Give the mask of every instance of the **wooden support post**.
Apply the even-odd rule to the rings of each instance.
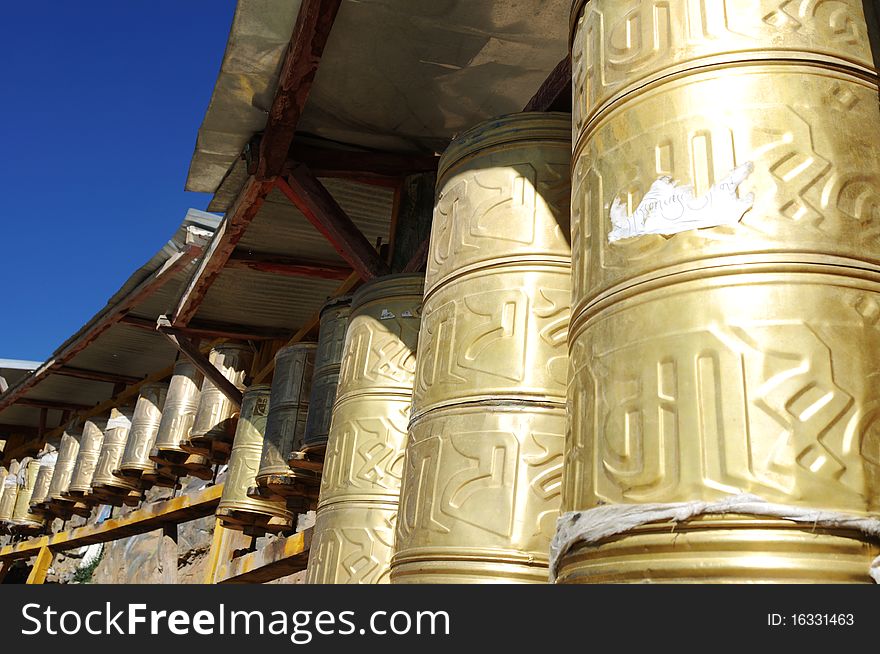
[[[209,584],[215,584],[224,576],[224,572],[232,559],[232,551],[246,547],[249,543],[249,538],[241,532],[224,528],[218,518],[215,522],[215,526],[204,583]]]
[[[157,323],[158,330],[166,336],[196,367],[206,377],[231,401],[240,407],[242,400],[243,393],[224,376],[220,370],[210,362],[195,343],[172,327],[166,316],[160,316]]]
[[[165,585],[176,585],[178,577],[178,525],[175,523],[168,523],[163,526],[163,535],[161,547],[160,556],[162,579],[161,583]]]
[[[292,169],[286,181],[282,178],[276,178],[276,185],[328,241],[360,277],[366,281],[390,273],[389,268],[365,237],[328,191],[306,166],[300,164]]]
[[[394,237],[391,269],[396,272],[417,272],[427,259],[427,248],[432,224],[435,188],[436,184],[436,174],[428,172],[409,176],[403,182],[400,193],[397,223]]]
[[[54,555],[52,551],[46,546],[42,546],[38,552],[32,568],[26,582],[28,584],[43,584],[50,568]]]

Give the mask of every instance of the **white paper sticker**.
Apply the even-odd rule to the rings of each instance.
[[[394,313],[391,312],[387,309],[383,308],[383,309],[379,317],[381,321],[382,320],[385,320],[392,319],[396,317]]]
[[[613,229],[608,236],[609,243],[646,234],[669,235],[694,229],[713,227],[738,223],[754,203],[754,194],[750,193],[741,198],[737,196],[737,188],[750,175],[754,168],[750,161],[737,167],[726,177],[711,187],[708,192],[699,198],[695,198],[692,185],[676,185],[670,177],[662,177],[655,181],[632,215],[628,215],[626,206],[617,197],[612,204],[610,214]]]

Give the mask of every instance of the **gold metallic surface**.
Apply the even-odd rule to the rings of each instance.
[[[415,384],[391,576],[392,583],[546,583],[549,549],[560,504],[571,290],[570,209],[570,118],[567,114],[523,113],[483,122],[456,139],[441,157]]]
[[[71,497],[81,496],[89,491],[104,439],[104,429],[106,425],[107,415],[102,418],[91,418],[86,420],[83,427],[83,433],[77,458],[72,474],[67,495]]]
[[[238,414],[238,408],[216,388],[210,380],[205,378],[202,385],[198,408],[191,430],[191,439],[216,440],[233,442]],[[225,343],[212,348],[208,360],[221,370],[222,374],[238,388],[243,391],[246,387],[245,378],[251,366],[254,354],[252,348],[245,344]]]
[[[113,409],[105,431],[101,450],[92,479],[92,489],[99,487],[106,487],[120,491],[138,490],[138,486],[135,480],[121,478],[114,475],[113,471],[117,469],[125,448],[130,429],[130,422],[133,416],[134,406],[126,406]]]
[[[549,544],[559,512],[565,423],[565,406],[551,403],[542,408],[530,402],[495,405],[475,404],[432,411],[411,422],[392,570],[393,583],[546,582]]]
[[[64,430],[61,439],[54,471],[46,500],[51,501],[68,501],[63,495],[68,491],[77,457],[83,432],[83,422],[78,422]]]
[[[507,399],[564,402],[567,370],[567,336],[570,300],[570,265],[543,265],[534,263],[527,265],[510,265],[489,268],[454,279],[438,287],[426,297],[423,313],[420,346],[413,402],[415,417],[436,408],[468,401]]]
[[[880,203],[880,112],[877,83],[862,1],[783,3],[772,0],[627,4],[605,0],[575,3],[572,40],[574,145],[572,180],[573,313],[570,332],[569,429],[564,470],[563,511],[580,510],[603,504],[695,501],[747,492],[778,503],[858,514],[875,513],[880,505],[880,439],[877,428],[880,369],[880,241],[875,225]],[[595,545],[578,545],[560,560],[559,582],[647,581],[866,581],[869,564],[880,548],[851,532],[805,529],[782,521],[725,517],[642,527]],[[608,243],[611,203],[618,198],[632,214],[654,181],[663,175],[693,186],[697,198],[746,161],[755,168],[738,189],[740,198],[753,192],[755,203],[738,224],[685,231],[671,236],[648,235]]]
[[[482,268],[510,263],[557,263],[567,266],[570,260],[569,207],[570,186],[571,120],[567,113],[522,113],[504,116],[482,123],[456,138],[441,157],[426,277],[425,298],[438,286],[454,277]]]
[[[55,465],[54,461],[57,457],[57,451],[50,454],[45,454],[40,459],[40,467],[37,474],[33,491],[31,496],[30,505],[32,510],[47,500],[52,478],[54,474]]]
[[[175,364],[169,385],[158,431],[156,437],[155,448],[159,453],[174,452],[185,454],[179,443],[189,439],[199,404],[200,392],[203,376],[188,359],[182,358]]]
[[[404,452],[414,378],[424,276],[417,274],[400,274],[379,278],[367,283],[355,293],[343,350],[340,379],[324,461],[314,538],[311,546],[307,583],[385,583],[388,579]]]
[[[4,466],[0,466],[0,505],[1,507],[3,502],[2,498],[4,490],[5,481],[9,474],[7,470]]]
[[[247,496],[247,489],[254,485],[263,449],[263,441],[270,409],[270,385],[255,385],[245,391],[242,402],[241,412],[229,461],[229,467],[217,513],[223,525],[234,529],[255,524],[265,527],[270,531],[278,531],[292,527],[293,514],[286,510],[283,502],[253,499]]]
[[[12,518],[12,522],[21,527],[30,527],[34,528],[41,527],[44,523],[44,518],[31,512],[30,507],[32,497],[41,463],[36,459],[30,459],[24,468],[23,473],[23,483],[19,485],[14,507]]]
[[[843,529],[832,530],[768,519],[762,520],[751,517],[727,516],[723,518],[692,520],[685,523],[654,523],[588,547],[576,545],[564,559],[556,583],[642,583],[646,581],[666,583],[872,583],[867,564],[880,553],[877,543],[868,541],[861,533]]]
[[[256,477],[258,483],[270,476],[294,476],[287,462],[288,456],[293,449],[296,442],[301,444],[306,424],[317,347],[317,343],[297,343],[297,344],[279,349],[275,356],[275,368],[271,390],[271,401],[265,429],[265,437],[262,441],[262,452]]]
[[[307,450],[325,447],[329,433],[332,416],[332,408],[335,401],[346,333],[351,311],[351,296],[344,296],[328,301],[323,307],[320,316],[318,347],[315,358],[315,369],[309,401],[309,409],[303,441],[303,449]]]
[[[0,496],[0,523],[11,521],[14,511],[18,490],[17,478],[15,474],[10,472],[4,480],[4,490],[2,496]]]
[[[363,502],[346,502],[328,505],[318,511],[310,548],[306,584],[376,584],[389,582],[389,562],[392,552],[397,503]]]
[[[137,477],[146,472],[155,471],[156,463],[149,459],[149,455],[157,435],[169,384],[161,383],[149,383],[141,387],[132,418],[130,431],[126,443],[118,468],[123,475],[132,475]]]

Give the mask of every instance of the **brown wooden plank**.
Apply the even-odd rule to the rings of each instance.
[[[305,165],[299,165],[292,169],[287,179],[277,178],[276,185],[304,215],[309,221],[365,281],[390,273],[389,267],[329,192]]]
[[[258,179],[267,180],[281,173],[315,77],[331,29],[341,4],[341,0],[302,0],[297,18],[288,47],[272,104],[260,143],[256,175]]]
[[[217,230],[179,302],[171,323],[176,327],[184,327],[195,315],[202,300],[213,282],[220,273],[249,225],[261,208],[266,196],[274,186],[274,181],[257,181],[252,175],[246,181],[235,201]]]
[[[406,273],[413,273],[421,271],[426,267],[429,252],[430,238],[428,238],[421,243],[409,261],[403,268],[401,272]]]
[[[276,255],[260,254],[250,254],[236,251],[232,253],[226,265],[230,269],[248,269],[256,271],[285,276],[308,277],[336,280],[345,280],[351,273],[351,268],[332,264],[320,263]]]
[[[84,369],[75,367],[62,365],[57,367],[52,370],[52,374],[66,376],[88,380],[106,382],[114,384],[118,383],[131,384],[141,381],[142,377],[137,377]]]
[[[125,315],[119,320],[120,324],[134,327],[148,331],[156,331],[156,325],[155,320],[140,317],[132,315]]]
[[[290,337],[292,330],[273,328],[258,327],[215,321],[198,321],[191,321],[187,327],[175,328],[178,332],[192,337],[223,338],[234,340],[252,340],[256,341],[286,339]]]
[[[206,377],[231,401],[241,407],[243,393],[224,376],[220,370],[209,361],[208,357],[203,354],[192,340],[178,330],[172,327],[166,317],[161,316],[158,321],[158,330],[163,334],[177,347],[179,351],[189,359],[196,367]]]
[[[526,106],[523,111],[529,112],[534,111],[542,112],[543,111],[558,110],[571,111],[571,99],[572,69],[570,56],[567,55],[558,63]]]
[[[361,180],[374,179],[396,180],[409,175],[422,172],[436,172],[439,158],[432,154],[425,155],[374,151],[360,151],[325,148],[294,142],[289,159],[285,166],[285,171],[289,171],[299,163],[305,164],[317,176]]]
[[[68,402],[36,399],[34,398],[23,397],[17,399],[16,404],[20,406],[26,406],[65,411],[77,411],[89,409],[92,405],[81,404]]]

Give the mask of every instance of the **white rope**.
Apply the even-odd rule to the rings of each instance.
[[[768,502],[754,495],[740,494],[715,502],[700,501],[673,503],[631,504],[610,504],[583,511],[569,512],[562,514],[557,521],[557,530],[551,542],[549,574],[551,583],[555,582],[560,561],[576,543],[594,543],[611,536],[625,533],[648,523],[664,521],[680,522],[702,515],[731,513],[780,518],[823,528],[849,528],[875,538],[880,538],[880,519],[824,510],[804,508]],[[880,555],[872,561],[868,573],[876,583],[880,583]]]

